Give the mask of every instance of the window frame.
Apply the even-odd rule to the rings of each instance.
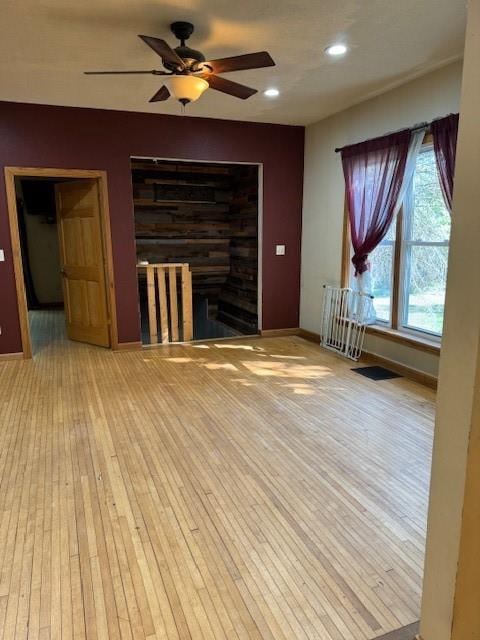
[[[410,279],[410,272],[412,253],[412,247],[444,247],[449,248],[450,241],[423,241],[411,239],[411,232],[412,220],[410,216],[407,219],[402,206],[401,248],[400,249],[401,253],[399,267],[400,277],[399,288],[397,293],[399,302],[397,321],[399,329],[415,335],[426,336],[430,339],[436,341],[441,341],[442,335],[438,333],[417,327],[408,324],[408,305],[409,297],[407,289],[407,284]],[[433,139],[430,134],[429,139],[424,139],[421,152],[433,151]]]
[[[413,246],[449,246],[449,242],[425,242],[404,240],[405,230],[404,220],[405,216],[403,205],[397,213],[395,240],[390,242],[394,244],[392,278],[392,291],[389,321],[377,320],[375,324],[367,327],[367,333],[378,335],[433,353],[439,353],[442,336],[435,333],[406,325],[406,317],[408,298],[404,284],[408,280],[402,274],[405,268],[407,243]],[[349,287],[351,275],[351,244],[349,219],[346,199],[345,197],[342,254],[341,282],[343,287]],[[431,148],[433,144],[433,137],[431,133],[426,133],[422,146],[422,151]]]

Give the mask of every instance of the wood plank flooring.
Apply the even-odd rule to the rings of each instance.
[[[116,353],[67,341],[63,335],[61,312],[34,315],[35,360],[0,363],[0,638],[6,640],[30,638],[208,640],[369,640],[418,620],[419,613],[434,405],[434,392],[404,379],[373,383],[350,371],[352,365],[299,338],[246,339]]]

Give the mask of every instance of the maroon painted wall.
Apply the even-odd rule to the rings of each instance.
[[[298,127],[199,118],[0,102],[0,165],[5,166],[24,166],[107,170],[108,179],[119,342],[139,341],[139,330],[130,156],[140,156],[200,160],[263,163],[263,329],[297,327],[299,318],[300,261],[304,128]],[[4,180],[0,179],[0,248],[5,249],[6,261],[0,263],[0,353],[21,352],[21,345],[7,211]],[[286,244],[286,256],[275,256],[276,243]]]

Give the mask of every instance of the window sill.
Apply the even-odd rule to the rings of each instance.
[[[411,347],[415,348],[422,351],[439,355],[441,347],[441,344],[435,341],[425,338],[378,325],[371,325],[366,328],[367,334],[378,336],[391,341]]]

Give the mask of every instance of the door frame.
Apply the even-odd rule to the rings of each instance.
[[[116,310],[116,302],[110,220],[108,197],[107,172],[102,170],[67,169],[7,166],[4,170],[13,264],[17,298],[17,303],[20,327],[23,356],[26,359],[32,358],[32,352],[29,322],[19,230],[15,183],[15,177],[39,177],[85,179],[95,179],[98,183],[102,244],[107,298],[106,302],[109,321],[110,349],[118,349],[118,332]]]
[[[132,155],[130,158],[130,176],[132,176],[131,165],[132,161],[139,160],[150,160],[172,162],[179,162],[205,164],[244,165],[257,167],[258,192],[257,233],[257,334],[252,335],[261,335],[263,326],[263,225],[264,183],[264,167],[263,162],[255,162],[228,160],[180,158],[157,156],[150,156]],[[143,345],[144,347],[151,345]]]

